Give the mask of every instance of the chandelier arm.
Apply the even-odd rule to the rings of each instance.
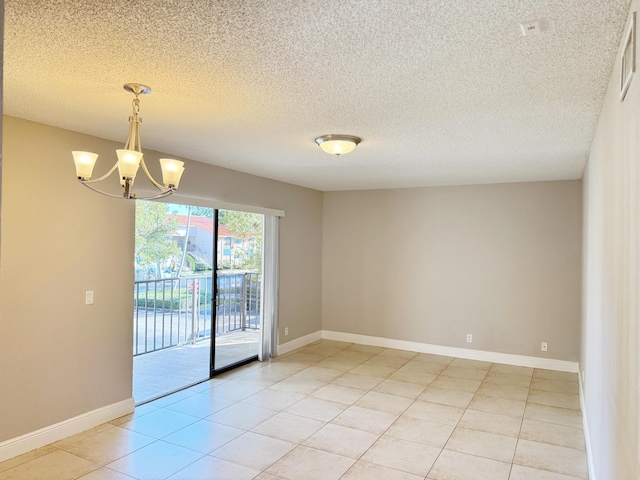
[[[91,183],[95,183],[101,181],[105,179],[114,172],[118,165],[118,164],[117,160],[116,162],[113,166],[107,173],[102,176],[98,178],[87,180],[82,180],[83,185],[84,184]]]
[[[90,185],[88,185],[86,181],[81,181],[81,184],[93,191],[109,197],[121,199],[128,199],[122,195],[118,195],[105,192],[98,189]]]
[[[140,163],[146,176],[155,187],[162,191],[163,191],[167,188],[157,182],[151,175],[144,161],[144,158],[142,158]]]
[[[175,189],[167,189],[158,194],[141,197],[136,196],[132,195],[129,199],[150,200],[158,199],[166,197],[175,193]],[[96,192],[109,197],[121,199],[128,199],[128,198],[123,195],[118,195],[105,192],[85,183],[86,182],[81,182],[84,186]]]
[[[167,190],[155,195],[147,196],[141,197],[143,196],[139,196],[131,197],[137,200],[151,200],[158,199],[166,197],[175,193],[175,189],[169,189]]]

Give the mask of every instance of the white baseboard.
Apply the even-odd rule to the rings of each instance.
[[[585,439],[586,454],[587,456],[588,478],[591,480],[596,480],[595,467],[593,461],[593,452],[590,439],[591,439],[590,433],[588,425],[586,405],[585,400],[583,380],[581,373],[578,374],[579,384],[579,394],[583,425],[583,431]]]
[[[43,428],[0,443],[0,462],[28,452],[70,436],[84,431],[133,412],[135,407],[133,397],[125,400],[100,408]]]
[[[355,334],[331,331],[321,331],[321,335],[324,339],[391,348],[453,357],[519,366],[575,373],[578,373],[578,362],[574,362],[552,359],[510,354],[436,345]]]
[[[318,331],[313,333],[282,344],[278,345],[277,350],[277,355],[282,355],[301,347],[314,342],[322,339],[322,331]]]

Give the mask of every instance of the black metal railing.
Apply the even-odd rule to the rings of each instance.
[[[217,276],[218,292],[216,313],[212,310],[213,285],[211,276],[204,275],[154,280],[136,281],[134,289],[133,354],[134,356],[189,343],[194,344],[202,340],[211,338],[212,325],[216,336],[236,331],[260,328],[261,290],[261,274],[256,272],[234,271],[219,271]]]

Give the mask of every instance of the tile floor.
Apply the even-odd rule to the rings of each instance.
[[[80,479],[87,480],[198,480],[202,479],[257,480],[376,480],[571,480],[588,478],[576,374],[525,368],[330,341],[321,341],[266,363],[253,363],[218,378],[137,408],[135,413],[0,464],[0,480]]]
[[[201,381],[209,377],[210,352],[210,338],[198,342],[194,345],[189,344],[161,350],[133,357],[133,396],[137,404],[142,403]],[[216,336],[216,368],[219,369],[258,354],[260,335],[260,330],[248,330],[228,333]]]

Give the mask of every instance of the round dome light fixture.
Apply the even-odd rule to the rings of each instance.
[[[349,153],[355,149],[355,148],[362,140],[358,137],[349,135],[331,134],[321,136],[315,139],[316,142],[324,152],[337,156]]]

